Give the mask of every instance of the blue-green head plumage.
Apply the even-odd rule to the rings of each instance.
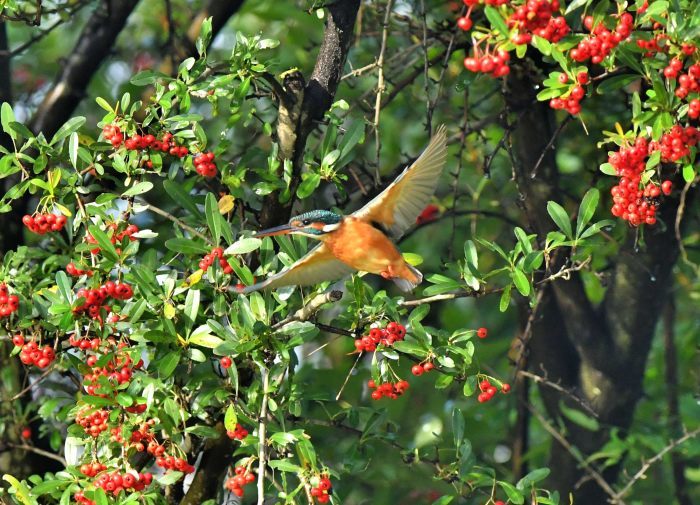
[[[290,220],[289,225],[297,228],[301,228],[305,234],[320,236],[328,232],[318,226],[321,224],[327,227],[333,227],[333,225],[338,225],[342,220],[342,216],[331,211],[325,210],[314,210],[295,216]]]

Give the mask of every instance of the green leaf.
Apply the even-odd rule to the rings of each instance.
[[[455,447],[459,447],[461,443],[464,436],[465,423],[464,416],[462,412],[459,408],[454,408],[452,412],[452,426],[454,442]]]
[[[182,238],[174,238],[166,241],[164,246],[169,250],[187,255],[196,254],[205,254],[209,252],[210,248],[199,242],[190,239]]]
[[[2,126],[3,131],[8,134],[12,138],[16,140],[17,138],[15,134],[13,129],[10,127],[10,123],[15,121],[14,113],[10,104],[4,101],[0,107],[0,122]]]
[[[230,255],[239,255],[246,254],[258,249],[262,245],[262,240],[254,237],[248,238],[242,238],[235,242],[225,250],[225,254]]]
[[[509,501],[516,505],[520,505],[524,504],[524,496],[516,487],[511,484],[507,482],[501,481],[497,481],[498,484],[503,490],[507,496]]]
[[[515,285],[519,292],[524,296],[528,296],[530,293],[530,284],[528,279],[522,271],[521,269],[515,268],[511,271],[511,275]]]
[[[104,489],[98,487],[98,488],[95,489],[93,496],[96,505],[109,505],[109,502],[106,493]]]
[[[571,12],[583,6],[586,6],[590,4],[592,0],[573,0],[569,5],[568,3],[566,10],[565,9],[565,14],[569,14]]]
[[[125,407],[129,407],[133,405],[134,401],[131,395],[128,394],[123,392],[121,392],[116,395],[116,400],[121,406]]]
[[[8,474],[3,475],[3,479],[11,485],[15,490],[15,497],[24,505],[32,505],[37,502],[31,499],[30,492],[26,485],[21,482],[14,477]]]
[[[77,164],[79,141],[79,137],[77,132],[73,132],[70,136],[68,145],[69,153],[69,158],[73,167],[77,169]]]
[[[306,198],[311,195],[318,186],[319,186],[321,178],[320,174],[316,173],[306,172],[302,177],[302,181],[299,185],[297,190],[297,194],[298,198],[302,199]]]
[[[282,460],[272,460],[268,462],[269,466],[282,472],[294,473],[298,474],[303,471],[301,467],[293,463],[287,459]]]
[[[641,79],[640,75],[632,74],[624,74],[607,78],[600,83],[595,91],[599,94],[605,94],[622,88],[633,82]]]
[[[69,119],[64,125],[62,125],[59,129],[54,135],[50,143],[48,144],[52,145],[67,137],[72,133],[76,131],[86,122],[86,118],[81,116],[80,116]]]
[[[511,289],[512,285],[508,284],[505,288],[500,298],[499,305],[499,310],[504,313],[508,308],[510,302],[511,294]]]
[[[585,226],[589,223],[593,216],[598,205],[600,194],[598,190],[592,187],[584,196],[580,204],[577,218],[576,235],[578,237],[580,236]]]
[[[138,195],[145,193],[149,191],[153,188],[154,184],[148,181],[143,181],[135,184],[125,191],[122,195],[124,197],[130,197]]]
[[[607,175],[616,176],[617,176],[617,172],[615,168],[611,164],[606,162],[606,163],[601,164],[599,168],[601,172]]]
[[[216,245],[219,243],[221,236],[221,223],[218,218],[219,216],[218,203],[213,193],[207,193],[205,201],[205,212],[207,224],[213,237],[213,241]]]
[[[109,259],[115,262],[119,259],[118,255],[114,246],[106,234],[96,225],[91,225],[88,229],[93,238],[97,241],[97,243],[100,248],[102,253]]]
[[[200,290],[188,289],[186,297],[184,310],[185,322],[185,330],[187,334],[189,334],[197,318],[200,304]],[[208,330],[207,326],[204,327]]]
[[[225,414],[224,423],[225,429],[228,431],[233,431],[236,429],[237,421],[237,416],[235,410],[234,404],[229,404]]]
[[[157,369],[159,377],[164,379],[170,377],[179,363],[180,355],[180,351],[171,351],[159,360]]]
[[[163,183],[163,187],[168,195],[170,196],[175,203],[182,206],[194,217],[198,219],[202,217],[202,214],[190,195],[183,189],[181,185],[166,178]]]
[[[59,270],[56,274],[56,282],[62,297],[67,303],[70,300],[72,292],[71,289],[71,282],[66,274],[63,270]]]
[[[486,16],[490,23],[492,27],[499,31],[503,35],[508,35],[509,31],[506,23],[504,19],[498,10],[491,5],[487,5],[484,10]]]
[[[597,432],[600,428],[599,423],[595,418],[588,415],[581,411],[567,406],[562,402],[560,400],[559,405],[562,415],[574,423],[590,431]]]
[[[183,477],[183,473],[179,471],[172,471],[172,470],[155,479],[161,486],[167,486],[179,481]]]
[[[188,339],[189,343],[203,347],[213,349],[220,345],[225,341],[220,338],[210,333],[207,325],[203,325],[196,329]]]
[[[558,203],[550,200],[547,204],[547,210],[550,216],[559,228],[569,239],[573,238],[572,233],[571,223],[568,215],[564,208]]]
[[[685,182],[691,182],[695,177],[695,171],[692,164],[687,164],[683,166],[682,172],[683,178]]]
[[[532,36],[532,45],[538,49],[542,54],[547,55],[551,55],[551,46],[552,46],[550,42],[544,38],[536,35]]]
[[[540,468],[532,471],[526,475],[516,484],[516,488],[521,491],[524,491],[530,488],[531,485],[537,482],[542,480],[548,476],[550,472],[550,468]]]
[[[453,501],[454,497],[453,495],[444,495],[439,498],[431,503],[431,505],[447,505]]]
[[[110,104],[103,98],[98,96],[96,99],[96,103],[103,109],[108,112],[113,113],[114,113],[114,111]]]

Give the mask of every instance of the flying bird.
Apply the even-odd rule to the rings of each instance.
[[[235,290],[243,294],[267,288],[275,288],[291,285],[311,285],[330,280],[336,280],[355,271],[363,271],[380,275],[395,282],[402,291],[412,291],[422,280],[422,274],[406,262],[392,240],[400,238],[406,230],[415,224],[417,218],[431,199],[446,161],[446,130],[444,125],[438,128],[427,147],[414,163],[408,167],[381,193],[359,210],[345,217],[327,210],[316,210],[295,216],[287,224],[258,232],[256,238],[284,234],[303,235],[322,242],[303,257],[288,267],[259,283]]]

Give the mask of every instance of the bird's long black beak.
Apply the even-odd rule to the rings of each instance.
[[[262,237],[289,234],[297,229],[287,224],[279,226],[260,231],[255,234],[255,237]]]

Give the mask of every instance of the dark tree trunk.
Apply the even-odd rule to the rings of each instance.
[[[597,414],[601,427],[598,431],[591,431],[569,421],[561,415],[560,402],[581,411],[580,406],[551,388],[541,387],[548,416],[564,423],[566,440],[586,457],[601,448],[609,438],[610,428],[619,428],[623,435],[632,422],[635,407],[642,393],[643,373],[651,342],[671,280],[671,269],[678,256],[678,246],[672,226],[678,203],[672,199],[666,199],[661,207],[660,219],[669,226],[648,227],[645,231],[645,243],[637,246],[634,229],[628,229],[628,237],[618,254],[603,303],[595,307],[586,296],[580,276],[575,271],[569,280],[557,280],[548,288],[534,324],[530,347],[529,368],[533,373],[544,374],[553,382],[557,382],[589,404]],[[530,225],[542,242],[547,232],[555,229],[546,209],[547,201],[560,199],[559,184],[553,149],[543,154],[555,131],[552,112],[545,103],[535,103],[535,86],[529,75],[517,68],[508,81],[507,105],[519,120],[512,133],[515,177]],[[553,440],[549,465],[552,471],[547,485],[566,496],[573,491],[576,504],[595,505],[606,503],[608,496],[598,483],[586,476],[580,464],[567,448]],[[620,467],[610,467],[602,475],[610,484],[616,480]],[[554,271],[564,265],[567,258],[560,253],[551,266]],[[533,178],[533,170],[542,155],[544,160]]]

